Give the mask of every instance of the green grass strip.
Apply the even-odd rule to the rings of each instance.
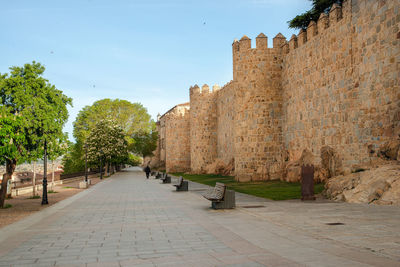
[[[267,181],[263,181],[241,182],[235,181],[234,177],[230,176],[226,176],[209,174],[194,174],[174,173],[173,176],[181,176],[185,179],[195,182],[211,186],[214,186],[216,182],[220,182],[225,184],[228,188],[237,192],[243,193],[255,196],[275,200],[301,199],[301,184],[297,182],[293,183],[277,180]],[[315,194],[321,193],[324,189],[324,184],[320,183],[314,185],[314,190]]]

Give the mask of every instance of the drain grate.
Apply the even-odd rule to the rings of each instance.
[[[244,208],[261,208],[266,206],[260,205],[249,205],[247,206],[241,206]]]
[[[326,223],[326,225],[344,225],[344,223],[338,222],[335,222],[331,223]]]

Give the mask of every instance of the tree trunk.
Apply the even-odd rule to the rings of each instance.
[[[9,179],[11,179],[13,173],[16,167],[16,159],[11,159],[13,160],[6,159],[6,172],[3,176],[2,185],[0,191],[0,207],[3,208],[4,206],[7,190],[7,183]]]
[[[106,163],[106,168],[107,176],[110,176],[110,173],[109,162]]]
[[[33,196],[36,196],[36,162],[34,162],[33,165],[33,177],[32,181],[33,191]]]

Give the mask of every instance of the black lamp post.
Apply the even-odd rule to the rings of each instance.
[[[47,191],[47,142],[45,139],[44,144],[44,166],[43,183],[43,191],[42,200],[41,204],[43,205],[47,205],[48,204]]]
[[[88,182],[88,178],[87,165],[87,144],[84,144],[85,152],[85,180],[86,184]]]
[[[102,172],[103,168],[102,161],[103,152],[104,151],[100,150],[101,155],[100,156],[100,179],[102,179]]]

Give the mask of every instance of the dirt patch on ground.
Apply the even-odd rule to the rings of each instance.
[[[11,199],[6,199],[5,205],[10,204],[13,207],[5,209],[0,209],[0,228],[13,223],[26,217],[36,212],[46,208],[58,202],[74,195],[80,192],[85,189],[79,189],[79,183],[82,180],[55,186],[54,186],[53,190],[59,193],[48,193],[48,199],[49,205],[41,205],[42,198],[32,199],[32,193],[16,196]],[[92,186],[102,181],[97,177],[91,177]],[[40,197],[43,195],[41,190],[37,192]],[[47,189],[50,190],[50,184]]]

